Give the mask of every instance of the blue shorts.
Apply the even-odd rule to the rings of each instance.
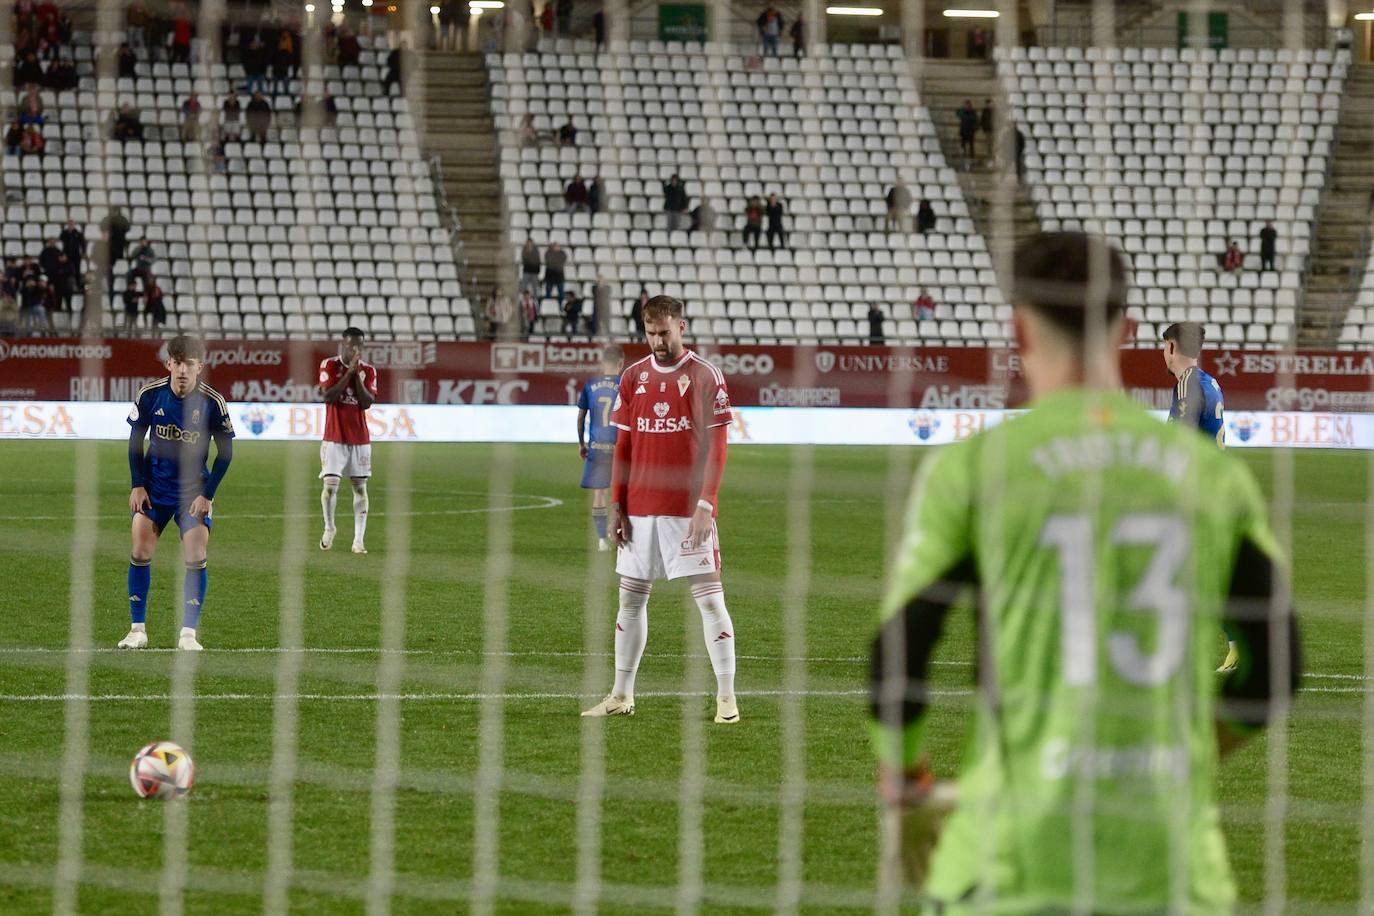
[[[154,523],[158,534],[161,535],[169,521],[175,519],[180,532],[184,533],[199,525],[203,524],[207,529],[212,528],[212,520],[211,516],[197,517],[190,515],[191,502],[187,502],[181,505],[175,506],[167,504],[151,503],[151,509],[141,510],[141,513],[151,519]]]
[[[593,448],[585,460],[584,471],[580,487],[587,489],[605,489],[610,487],[613,458],[613,449],[598,450]]]

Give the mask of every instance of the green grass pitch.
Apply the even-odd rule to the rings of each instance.
[[[789,849],[797,849],[804,912],[867,907],[876,897],[877,820],[859,691],[886,551],[918,452],[910,449],[736,447],[731,452],[720,519],[728,603],[737,625],[742,725],[710,725],[709,674],[697,619],[682,583],[660,584],[650,604],[650,633],[634,719],[582,723],[579,694],[609,686],[610,651],[614,603],[610,555],[594,552],[579,462],[570,446],[376,446],[367,557],[349,554],[350,494],[340,493],[338,543],[330,554],[319,552],[317,461],[314,446],[241,442],[217,503],[200,655],[181,669],[198,694],[191,735],[173,732],[176,652],[90,653],[87,694],[133,696],[90,703],[88,765],[81,801],[82,912],[148,912],[158,905],[166,829],[185,829],[186,913],[260,913],[268,861],[275,679],[283,654],[247,651],[280,646],[282,600],[292,601],[291,568],[304,569],[297,703],[297,767],[291,806],[289,906],[297,912],[363,913],[369,891],[378,688],[391,676],[377,651],[388,625],[404,635],[398,744],[383,749],[399,761],[393,813],[391,908],[399,913],[468,911],[477,859],[494,852],[496,912],[563,912],[593,886],[579,871],[579,842],[600,815],[601,850],[582,848],[598,882],[599,912],[654,912],[674,908],[699,873],[701,909],[713,912],[773,910]],[[128,479],[123,444],[6,442],[0,445],[0,696],[0,912],[47,913],[53,905],[65,704],[36,697],[67,692],[72,584],[93,569],[93,645],[110,650],[127,629]],[[1304,623],[1308,679],[1287,730],[1290,801],[1281,815],[1290,912],[1352,912],[1359,897],[1365,582],[1366,457],[1355,453],[1242,453],[1271,493],[1291,469],[1295,592]],[[1222,766],[1219,793],[1242,898],[1259,902],[1276,878],[1264,861],[1267,743],[1259,739]],[[126,766],[141,744],[161,737],[188,743],[198,764],[197,787],[178,811],[133,797]],[[176,642],[181,566],[174,533],[160,542],[148,615],[151,645],[166,650]],[[784,803],[786,702],[797,704],[806,785],[799,816]],[[964,708],[953,698],[936,707],[934,764],[947,775],[955,764]],[[786,594],[804,588],[804,664],[784,661],[801,643],[784,625]],[[971,627],[954,622],[939,654],[945,662],[969,661]],[[577,800],[598,787],[580,779],[601,748],[605,779],[581,822]],[[484,616],[490,577],[504,584],[505,626]],[[72,544],[78,525],[97,525],[92,564]],[[78,475],[86,472],[95,517],[78,522]],[[500,740],[499,771],[478,754],[482,729]],[[488,542],[510,537],[510,568],[488,563]],[[968,684],[969,668],[949,663],[938,674],[952,689]],[[492,473],[510,474],[514,500],[491,499]],[[504,656],[483,655],[487,636],[504,637]],[[808,512],[791,498],[802,486],[812,494]],[[701,819],[679,801],[697,790]],[[785,701],[776,692],[801,687],[808,695]],[[392,546],[408,535],[408,564]],[[488,505],[525,507],[494,516]]]

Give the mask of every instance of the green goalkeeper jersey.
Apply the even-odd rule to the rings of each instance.
[[[979,683],[967,751],[958,780],[958,800],[933,855],[925,893],[958,911],[1035,912],[1074,908],[1093,913],[1227,912],[1235,896],[1214,798],[1217,684],[1211,656],[1242,543],[1277,558],[1258,486],[1245,467],[1193,430],[1160,423],[1123,395],[1069,390],[1046,397],[1017,419],[929,455],[918,475],[883,617],[888,624],[931,591],[972,584],[979,595]],[[925,715],[908,722],[871,725],[877,751],[893,765],[909,766],[920,757]]]

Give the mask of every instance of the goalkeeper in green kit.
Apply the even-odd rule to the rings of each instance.
[[[1012,297],[1018,354],[1033,400],[1027,414],[931,454],[918,473],[872,656],[872,730],[883,797],[902,808],[904,860],[931,913],[1227,913],[1236,897],[1214,797],[1217,760],[1290,701],[1299,670],[1297,633],[1281,562],[1256,481],[1238,460],[1191,430],[1161,423],[1120,392],[1119,348],[1129,337],[1126,270],[1120,254],[1102,239],[1068,232],[1036,235],[1017,249]],[[938,783],[924,753],[926,672],[947,612],[968,595],[977,620],[978,686],[966,748],[954,783]],[[1210,660],[1216,629],[1224,620],[1238,636],[1239,668],[1218,684]]]

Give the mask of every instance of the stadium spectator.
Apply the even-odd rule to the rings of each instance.
[[[532,238],[527,236],[521,250],[521,271],[520,289],[537,293],[539,285],[539,277],[542,267],[542,262],[540,253]]]
[[[988,43],[988,33],[982,26],[975,26],[968,34],[968,56],[977,59],[985,59],[987,55]]]
[[[189,63],[192,38],[194,34],[194,25],[182,3],[175,3],[172,8],[170,59],[172,63]]]
[[[558,34],[564,36],[570,35],[572,30],[572,22],[573,0],[556,0],[556,13]]]
[[[24,132],[20,145],[20,150],[24,155],[43,156],[46,148],[46,141],[36,124],[30,124]]]
[[[1266,221],[1264,228],[1259,232],[1261,271],[1275,271],[1277,233],[1271,221]]]
[[[936,226],[937,219],[932,206],[928,199],[922,199],[918,207],[916,218],[916,228],[918,232],[924,234],[934,230]]]
[[[73,311],[73,300],[76,290],[79,274],[75,267],[66,254],[62,253],[58,257],[54,269],[49,275],[49,281],[54,297],[65,311],[69,312]]]
[[[137,277],[141,278],[145,285],[150,281],[153,274],[152,268],[156,261],[156,251],[146,236],[140,240],[140,244],[133,252],[130,258],[130,267],[127,278],[131,279]]]
[[[141,296],[137,287],[132,279],[127,282],[122,295],[123,310],[124,318],[123,328],[131,337],[137,328],[138,323],[139,305]]]
[[[221,139],[227,141],[238,140],[241,134],[241,121],[242,111],[237,93],[231,92],[226,95],[221,107],[221,116],[220,131]]]
[[[528,338],[533,335],[538,317],[538,305],[533,291],[527,288],[522,290],[520,296],[519,311],[522,322],[523,337]]]
[[[541,32],[545,35],[552,37],[554,33],[555,23],[555,18],[553,0],[546,0],[538,19]]]
[[[244,72],[245,81],[243,91],[251,95],[265,88],[265,79],[268,65],[267,52],[257,34],[255,33],[246,47],[241,47],[240,54],[240,64]]]
[[[587,186],[581,175],[577,174],[571,182],[566,186],[564,196],[566,213],[589,212],[589,194]]]
[[[63,57],[49,66],[44,76],[43,85],[58,92],[75,90],[80,80],[74,62],[69,58]]]
[[[704,200],[693,209],[690,214],[689,232],[703,231],[709,235],[716,229],[717,216],[708,201]]]
[[[245,124],[251,139],[259,143],[265,143],[267,139],[267,132],[271,125],[273,113],[272,108],[261,90],[255,91],[245,110]]]
[[[133,0],[126,9],[126,30],[127,43],[136,48],[143,48],[145,39],[145,29],[148,17],[148,12],[145,5],[139,0]]]
[[[356,35],[346,25],[339,28],[336,49],[336,61],[341,70],[345,68],[359,66],[361,54],[361,45]]]
[[[5,147],[7,155],[16,156],[20,153],[24,132],[17,118],[11,123],[6,132],[5,137]]]
[[[301,54],[300,36],[292,26],[288,25],[279,30],[273,61],[273,75],[276,85],[280,86],[280,92],[285,93],[289,88],[289,80],[298,73]]]
[[[790,36],[793,42],[793,57],[798,59],[804,56],[805,50],[805,25],[803,15],[799,12],[790,30]]]
[[[521,146],[528,147],[539,145],[539,135],[534,124],[534,118],[532,113],[528,112],[523,116],[519,130],[519,141]]]
[[[461,3],[457,0],[444,0],[440,5],[438,16],[439,26],[437,48],[441,50],[460,50],[465,43],[460,39],[460,27],[465,31],[469,9],[468,3]]]
[[[137,79],[137,56],[127,42],[119,46],[116,60],[118,77],[125,79]]]
[[[667,215],[667,227],[670,231],[682,228],[684,216],[688,208],[688,197],[685,186],[678,175],[675,172],[663,186],[664,192],[664,210]]]
[[[404,93],[404,74],[410,67],[410,57],[407,44],[403,41],[400,45],[389,53],[386,61],[387,71],[383,81],[383,88],[384,94],[389,94],[392,85],[396,86],[398,93]]]
[[[144,307],[145,323],[150,330],[166,326],[168,314],[160,285],[150,276],[145,281],[143,299],[144,297]]]
[[[59,237],[63,252],[68,258],[77,274],[81,272],[87,249],[87,244],[84,234],[74,220],[69,219]]]
[[[781,14],[774,5],[770,2],[766,9],[760,14],[756,22],[758,33],[763,55],[777,57],[779,40],[783,32],[784,20]]]
[[[753,195],[747,200],[744,211],[743,245],[757,251],[761,237],[764,214],[764,203],[757,195]]]
[[[568,291],[562,306],[562,312],[563,316],[561,330],[563,334],[571,336],[578,333],[582,318],[583,300],[575,288]]]
[[[1018,182],[1024,184],[1025,180],[1025,156],[1026,140],[1023,132],[1018,125],[1014,130],[1014,143],[1015,165]]]
[[[200,134],[200,118],[202,107],[196,94],[192,93],[181,106],[182,122],[180,128],[180,137],[183,143],[198,141]]]
[[[36,87],[31,85],[25,100],[20,109],[18,119],[21,126],[26,128],[30,125],[44,126],[46,122],[43,106]]]
[[[961,159],[961,168],[967,172],[971,168],[975,157],[974,142],[979,126],[979,116],[972,104],[971,99],[966,99],[963,106],[957,112],[959,127]]]
[[[45,285],[37,274],[31,273],[24,278],[19,294],[20,310],[19,321],[20,329],[26,333],[44,333],[51,328],[44,303],[46,294]]]
[[[120,106],[119,111],[114,120],[112,135],[114,140],[121,142],[126,142],[131,140],[142,141],[144,136],[144,129],[140,115],[131,105],[125,103]]]
[[[1243,263],[1243,255],[1237,242],[1233,240],[1228,247],[1222,257],[1222,269],[1227,272],[1235,272],[1241,270]]]
[[[765,210],[767,221],[767,237],[770,249],[776,249],[780,244],[786,248],[786,234],[783,226],[784,206],[775,193],[770,193]]]
[[[554,298],[561,303],[565,294],[565,269],[567,261],[567,254],[562,250],[559,242],[555,241],[550,244],[544,255],[544,298]],[[552,295],[556,288],[557,296]]]
[[[646,289],[641,287],[638,297],[632,304],[629,315],[630,322],[634,329],[635,338],[640,339],[644,337],[645,329],[643,311],[650,299]]]
[[[927,288],[921,287],[919,295],[914,304],[914,315],[917,321],[922,321],[933,320],[935,316],[935,302]]]
[[[50,279],[56,275],[58,264],[58,260],[63,254],[58,238],[54,237],[48,239],[38,258],[39,265],[45,275]]]
[[[31,51],[21,56],[17,54],[12,73],[14,86],[34,85],[43,83],[44,74],[36,53]]]
[[[912,201],[911,194],[903,179],[898,179],[894,186],[890,188],[886,196],[887,213],[886,220],[886,228],[888,232],[895,231],[907,231],[910,209]]]
[[[592,291],[593,309],[590,318],[590,332],[592,336],[607,335],[610,329],[611,288],[603,274],[598,274]]]
[[[598,53],[604,50],[606,42],[606,21],[604,9],[598,9],[593,16],[593,26],[595,45],[595,49]]]
[[[226,150],[224,141],[214,143],[210,154],[212,171],[216,174],[226,174],[228,170],[228,166]]]
[[[984,135],[988,150],[988,159],[993,159],[995,155],[993,144],[995,115],[991,97],[987,98],[980,115],[980,127]]]
[[[15,293],[7,282],[0,282],[0,337],[12,337],[18,335],[19,327],[19,308]]]
[[[570,117],[569,120],[559,127],[557,136],[559,146],[575,146],[578,130],[573,124]]]
[[[492,291],[488,298],[486,311],[487,335],[490,339],[508,339],[514,336],[514,330],[515,308],[507,295],[498,285]]]
[[[869,326],[868,343],[874,346],[880,346],[885,344],[884,324],[885,316],[877,304],[871,303],[867,313],[867,317]]]
[[[588,201],[590,212],[594,215],[604,211],[607,206],[607,190],[603,179],[599,174],[592,182],[589,189],[589,197]]]

